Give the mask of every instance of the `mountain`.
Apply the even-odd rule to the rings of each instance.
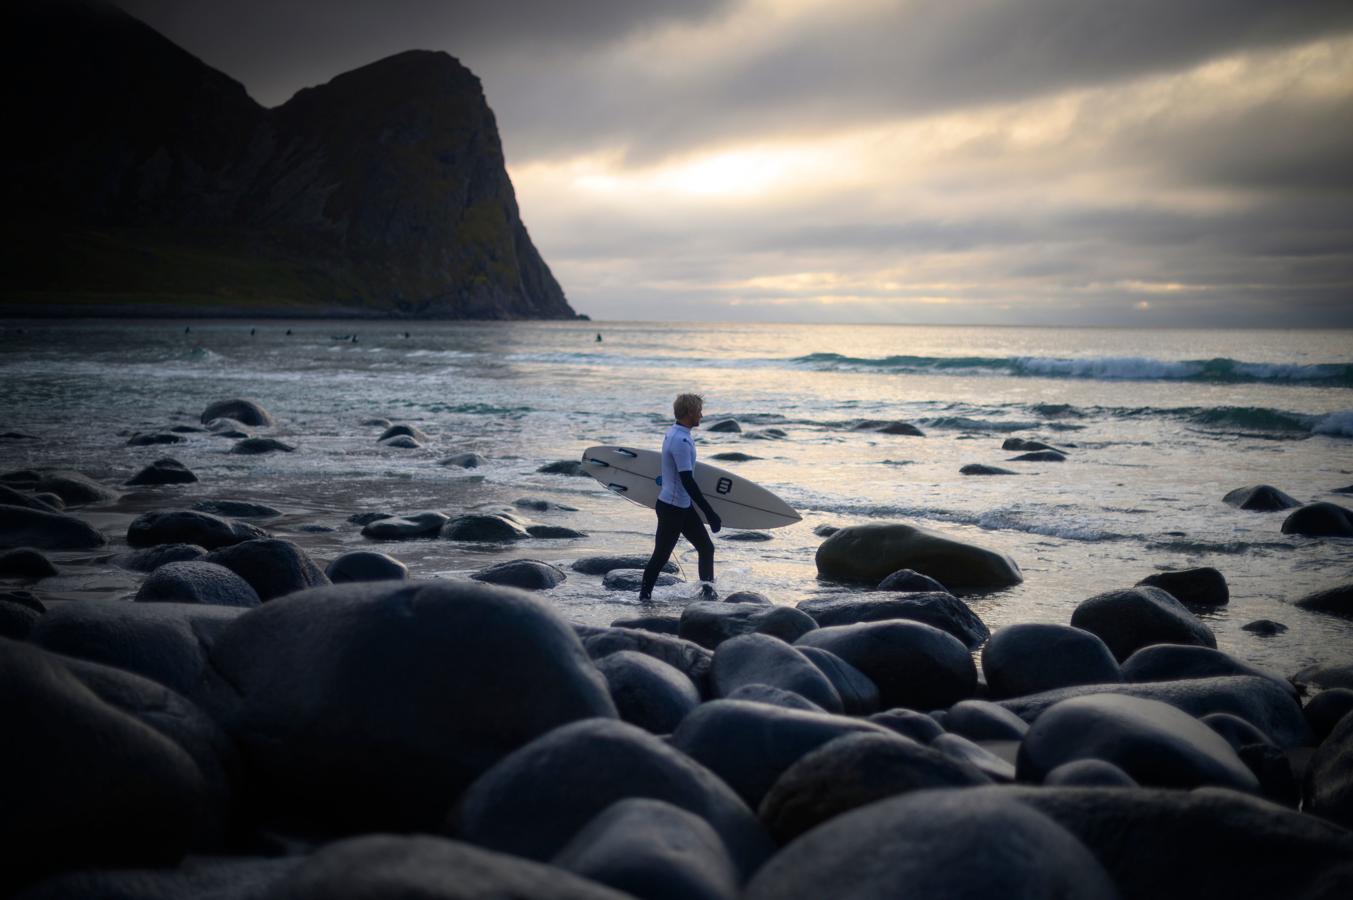
[[[572,318],[575,314],[521,222],[494,117],[475,75],[446,53],[411,50],[344,74],[268,110],[252,100],[242,86],[119,9],[93,0],[31,0],[6,5],[3,46],[9,127],[0,312],[35,314],[360,315],[450,318]]]

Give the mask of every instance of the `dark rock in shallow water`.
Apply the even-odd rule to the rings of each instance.
[[[1309,611],[1329,613],[1348,618],[1353,618],[1353,584],[1345,584],[1325,590],[1311,593],[1293,602],[1295,606]]]
[[[50,550],[76,550],[97,548],[106,544],[106,540],[100,532],[84,521],[69,515],[24,507],[0,506],[0,547],[25,547]]]
[[[686,675],[696,686],[704,697],[707,693],[708,674],[712,663],[712,653],[698,644],[675,637],[622,627],[600,628],[575,624],[574,628],[591,659],[599,660],[613,653],[628,650],[643,653],[669,665]]]
[[[438,464],[442,466],[453,467],[465,469],[478,468],[486,463],[485,458],[476,453],[469,452],[458,454],[440,460]]]
[[[1319,746],[1306,769],[1303,792],[1304,810],[1353,829],[1353,716],[1345,715]]]
[[[231,454],[255,455],[278,451],[285,452],[295,452],[296,447],[274,438],[266,438],[250,437],[238,441],[230,450]]]
[[[531,537],[541,539],[575,539],[588,537],[586,533],[573,529],[561,526],[553,525],[535,524],[526,527],[526,531]]]
[[[741,462],[757,460],[762,458],[753,455],[738,451],[730,451],[714,454],[710,458],[717,461],[734,462]]]
[[[536,470],[539,473],[579,477],[591,477],[584,467],[581,461],[575,460],[562,460],[543,465]]]
[[[780,853],[759,871],[743,895],[744,900],[818,900],[830,897],[871,898],[908,897],[999,898],[1060,898],[1082,900],[1117,898],[1114,884],[1094,856],[1072,834],[1046,816],[990,787],[959,790],[945,789],[912,792],[866,806],[826,822],[794,842],[794,851]]]
[[[625,649],[596,659],[596,666],[606,679],[610,693],[622,720],[654,734],[670,734],[684,717],[700,703],[700,694],[692,681],[681,671],[649,655]]]
[[[811,599],[800,602],[797,608],[811,615],[823,627],[899,619],[920,622],[940,629],[952,635],[971,649],[979,648],[990,635],[988,628],[967,605],[946,591],[911,593],[901,597],[858,596]]]
[[[868,717],[869,721],[882,726],[895,733],[923,744],[928,744],[944,733],[942,726],[930,715],[906,708],[896,708],[876,713]]]
[[[1022,454],[1008,459],[1010,461],[1033,462],[1061,462],[1067,459],[1066,455],[1060,452],[1052,450],[1041,450]]]
[[[632,555],[630,556],[599,556],[585,557],[575,560],[570,566],[574,571],[590,575],[603,575],[615,569],[642,569],[647,565],[649,555]],[[661,571],[665,573],[676,573],[678,569],[675,563],[669,561],[663,567]]]
[[[804,635],[796,643],[828,650],[858,669],[878,686],[881,704],[886,707],[901,706],[923,710],[945,708],[974,694],[977,681],[975,665],[966,647],[949,633],[925,624],[901,619],[822,628]]]
[[[883,591],[920,593],[925,592],[948,593],[947,588],[934,579],[909,569],[902,569],[888,575],[879,583],[877,590]]]
[[[720,837],[704,819],[669,803],[647,798],[634,798],[617,801],[590,821],[553,860],[554,865],[644,900],[736,900],[741,878]]]
[[[835,654],[818,647],[799,646],[795,648],[826,675],[841,698],[844,712],[849,715],[869,715],[879,708],[879,694],[877,686],[859,670]]]
[[[128,526],[127,541],[132,548],[142,548],[171,543],[189,543],[199,545],[209,550],[267,537],[267,532],[250,524],[234,522],[206,513],[184,510],[144,513]]]
[[[1242,630],[1254,633],[1263,636],[1270,636],[1283,633],[1288,630],[1287,626],[1283,624],[1272,620],[1261,619],[1253,621],[1242,626]]]
[[[393,439],[403,437],[410,438],[414,446],[427,442],[428,436],[415,426],[404,424],[398,424],[387,427],[376,440],[381,443],[389,442]],[[404,446],[396,444],[389,443],[388,446]]]
[[[173,433],[140,433],[132,436],[126,443],[130,446],[144,446],[167,445],[184,443],[186,439],[182,435]]]
[[[824,523],[814,527],[813,532],[815,535],[826,538],[836,533],[841,529],[837,526]]]
[[[1172,681],[1193,678],[1242,675],[1268,677],[1295,697],[1297,692],[1285,678],[1240,660],[1221,651],[1210,648],[1170,644],[1159,644],[1142,648],[1123,662],[1121,669],[1124,682]]]
[[[835,738],[852,733],[891,734],[880,726],[843,716],[789,709],[758,703],[730,700],[715,700],[703,704],[685,718],[671,738],[670,745],[712,770],[755,810],[772,785],[788,767],[808,752]]]
[[[264,858],[242,857],[190,858],[175,869],[104,869],[69,872],[42,881],[17,896],[21,900],[71,900],[75,898],[103,898],[107,900],[251,900],[264,900],[273,884],[304,861],[304,857]]]
[[[705,427],[705,431],[712,433],[741,433],[743,430],[739,422],[733,419],[726,419]]]
[[[665,635],[677,636],[679,627],[679,617],[668,615],[654,615],[650,616],[624,617],[613,620],[609,626],[615,628],[628,628],[639,629]]]
[[[999,588],[1021,583],[1023,577],[1013,560],[1003,554],[953,540],[938,534],[900,523],[851,526],[838,530],[821,544],[816,553],[817,571],[822,577],[875,584],[898,569],[909,568],[926,575],[955,590]]]
[[[206,556],[208,551],[199,545],[182,543],[160,544],[146,549],[134,551],[114,557],[110,562],[125,569],[141,572],[151,572],[163,565],[173,562],[201,560]]]
[[[895,435],[910,436],[925,436],[922,431],[914,425],[896,420],[860,420],[851,426],[852,431],[869,431]]]
[[[79,472],[64,470],[43,470],[39,475],[38,480],[30,486],[33,491],[56,494],[66,506],[77,506],[106,503],[117,500],[120,494]]]
[[[194,503],[191,509],[216,515],[237,518],[268,518],[282,515],[281,511],[267,505],[244,501],[224,499],[205,500]]]
[[[399,581],[408,579],[408,569],[402,562],[386,554],[373,551],[350,551],[334,559],[325,569],[325,573],[332,583],[384,581]]]
[[[765,542],[773,540],[774,536],[766,532],[750,530],[736,530],[721,535],[722,540],[741,542]]]
[[[265,602],[306,588],[330,584],[329,579],[308,553],[292,542],[280,539],[258,539],[244,542],[214,551],[206,557],[206,561],[224,566],[239,575],[257,591],[259,597]]]
[[[426,835],[366,835],[329,844],[302,860],[267,893],[268,900],[371,900],[375,898],[402,898],[422,900],[578,900],[626,900],[627,896],[553,866],[493,852],[464,843]]]
[[[614,591],[637,592],[642,585],[643,569],[614,569],[606,572],[603,578],[603,586],[606,590]],[[655,582],[656,587],[664,587],[680,583],[681,579],[674,574],[666,572],[660,572]]]
[[[1289,509],[1301,506],[1300,502],[1275,487],[1268,485],[1256,485],[1232,490],[1223,497],[1223,503],[1248,511],[1273,511]]]
[[[755,684],[769,685],[801,696],[827,711],[837,713],[843,712],[842,698],[826,675],[803,654],[780,639],[761,634],[746,634],[723,641],[715,652],[710,675],[713,693],[717,697],[727,697],[740,687]]]
[[[973,741],[999,741],[1004,740],[1017,741],[1022,740],[1029,725],[1012,712],[992,702],[971,699],[961,701],[950,708],[945,718],[944,729]]]
[[[1346,537],[1353,536],[1353,512],[1344,507],[1329,502],[1317,502],[1296,509],[1282,523],[1282,533],[1309,536],[1325,536]]]
[[[29,547],[22,547],[0,552],[0,577],[14,577],[40,579],[58,574],[57,570],[47,557],[37,550]]]
[[[808,615],[790,607],[711,601],[697,601],[686,606],[681,613],[678,635],[713,650],[730,637],[753,633],[768,635],[789,643],[817,628],[816,622]]]
[[[1260,784],[1224,738],[1189,714],[1160,701],[1120,695],[1104,694],[1072,698],[1053,705],[1035,720],[1020,746],[1017,765],[1020,780],[1038,783],[1055,767],[1075,759],[1101,759],[1119,766],[1141,785],[1187,789],[1211,784],[1257,794]]]
[[[743,590],[733,592],[722,598],[722,602],[727,603],[740,603],[757,605],[762,606],[769,606],[773,605],[771,600],[763,594],[755,591],[749,591]]]
[[[982,649],[982,664],[990,695],[998,699],[1020,696],[1075,685],[1111,683],[1123,680],[1118,665],[1107,645],[1096,635],[1078,628],[1053,624],[1023,623],[1000,628]]]
[[[406,435],[398,435],[378,442],[384,447],[398,449],[420,449],[423,445],[415,439]]]
[[[519,498],[512,503],[514,507],[535,512],[544,512],[563,511],[568,512],[579,511],[575,507],[549,500],[537,498]]]
[[[509,542],[525,539],[530,535],[521,527],[503,516],[493,515],[472,515],[459,516],[449,522],[441,528],[441,537],[445,539],[472,542],[488,542],[492,543]]]
[[[242,423],[230,418],[217,418],[208,423],[208,430],[215,436],[231,439],[242,439],[252,437],[254,433]]]
[[[968,476],[988,476],[1017,475],[1017,472],[999,467],[980,464],[968,464],[961,467],[960,474]]]
[[[1042,784],[1048,787],[1120,788],[1131,788],[1138,787],[1137,782],[1119,767],[1104,760],[1091,758],[1070,761],[1057,766],[1047,773]]]
[[[1007,451],[1028,451],[1032,452],[1043,451],[1063,452],[1058,448],[1038,440],[1030,440],[1017,437],[1011,437],[1004,440],[1001,449]]]
[[[549,590],[566,580],[566,574],[559,568],[539,560],[517,559],[493,565],[472,574],[470,578],[478,581],[530,590]]]
[[[1295,684],[1305,686],[1312,686],[1322,688],[1333,688],[1342,687],[1353,688],[1353,662],[1344,664],[1322,665],[1309,666],[1291,676],[1289,680]]]
[[[177,744],[98,698],[53,655],[28,645],[0,638],[0,715],[10,726],[0,747],[0,765],[8,774],[0,811],[0,833],[4,833],[6,864],[0,872],[0,893],[6,894],[40,877],[80,867],[173,866],[184,854],[193,835],[195,811],[204,803],[205,785],[196,764]]]
[[[1323,691],[1311,698],[1304,708],[1306,718],[1311,727],[1313,736],[1317,742],[1323,741],[1333,730],[1340,720],[1353,711],[1353,689],[1345,688],[1334,688]]]
[[[953,759],[938,751],[899,736],[869,733],[843,735],[809,752],[785,770],[768,791],[759,808],[759,816],[774,839],[782,846],[822,823],[857,808],[906,792],[935,788],[953,788],[991,784],[990,780],[972,765]]]
[[[1216,639],[1210,629],[1196,618],[1170,594],[1157,588],[1147,586],[1107,592],[1091,597],[1077,606],[1071,617],[1071,625],[1098,635],[1107,645],[1120,663],[1137,650],[1152,644],[1169,643],[1216,647]]]
[[[242,748],[262,812],[308,819],[311,827],[331,832],[349,829],[427,829],[437,824],[463,789],[503,755],[563,723],[586,717],[615,717],[615,709],[604,683],[569,626],[544,604],[525,592],[468,582],[373,582],[314,588],[268,603],[239,617],[213,645],[205,702]]]
[[[249,608],[256,607],[262,602],[253,587],[233,571],[215,563],[203,561],[170,562],[156,569],[143,583],[134,598],[136,602],[161,602]]]
[[[367,512],[365,513],[354,513],[347,517],[347,522],[361,526],[365,526],[373,522],[383,519],[396,517],[393,513],[383,512]]]
[[[1165,590],[1186,606],[1220,606],[1229,603],[1229,589],[1224,577],[1217,569],[1210,567],[1154,573],[1138,582],[1138,586],[1152,586]]]
[[[60,512],[59,508],[35,497],[23,493],[5,485],[0,485],[0,506],[11,506],[32,509],[44,512]]]
[[[201,414],[199,418],[202,424],[207,424],[217,419],[232,419],[244,425],[258,427],[271,427],[274,423],[273,417],[263,406],[255,401],[246,399],[231,399],[210,404]]]
[[[26,640],[45,612],[38,601],[27,591],[0,591],[0,637],[21,641]],[[31,604],[19,598],[32,598]]]
[[[374,540],[391,541],[434,537],[439,535],[442,529],[451,519],[445,514],[433,510],[404,516],[379,516],[365,523],[362,532],[363,537]]]
[[[199,479],[183,463],[168,457],[156,461],[141,470],[125,483],[129,486],[158,485],[171,484],[196,483]]]
[[[682,753],[639,728],[617,721],[591,720],[562,726],[506,756],[469,787],[461,801],[454,825],[459,836],[480,845],[532,859],[549,859],[559,853],[588,821],[618,800],[641,797],[662,800],[700,816],[720,835],[743,876],[755,870],[771,849],[769,841],[754,815],[722,781],[695,758]]]

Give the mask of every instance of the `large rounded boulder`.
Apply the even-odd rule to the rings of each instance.
[[[1304,792],[1305,810],[1353,829],[1353,715],[1344,715],[1320,745],[1306,770]]]
[[[271,427],[275,422],[270,413],[260,403],[248,399],[236,398],[215,402],[206,407],[200,416],[200,422],[205,425],[217,419],[231,419],[244,425],[256,427]]]
[[[788,643],[817,628],[817,624],[809,615],[791,607],[745,603],[731,603],[716,601],[700,601],[686,605],[682,611],[678,627],[678,635],[713,650],[727,640],[740,635],[754,633],[768,635]]]
[[[991,697],[999,699],[1020,696],[1076,685],[1112,683],[1122,681],[1118,663],[1105,642],[1095,634],[1069,626],[1039,623],[1020,623],[999,629],[982,648],[982,665]]]
[[[1141,586],[1098,594],[1082,602],[1073,612],[1070,625],[1100,636],[1120,663],[1137,650],[1153,644],[1168,643],[1216,647],[1216,639],[1211,630],[1194,616],[1172,595],[1156,587]]]
[[[621,719],[655,734],[671,734],[685,716],[699,705],[701,698],[698,690],[689,677],[671,666],[651,656],[632,650],[624,650],[604,656],[594,662],[605,678]]]
[[[575,625],[574,628],[590,657],[596,661],[616,652],[633,651],[647,655],[670,666],[688,677],[705,696],[712,659],[711,651],[693,642],[674,636],[628,627],[603,627]]]
[[[407,540],[436,537],[446,523],[450,521],[450,517],[443,513],[435,511],[426,511],[418,513],[398,516],[380,517],[365,524],[361,534],[368,539],[386,541]]]
[[[990,635],[989,629],[964,601],[944,591],[922,591],[899,596],[879,596],[814,598],[800,602],[797,608],[807,613],[822,627],[895,619],[902,619],[922,622],[948,632],[961,641],[970,649],[978,649]]]
[[[326,576],[334,583],[381,581],[401,581],[408,579],[408,568],[404,563],[386,554],[374,551],[349,551],[334,559],[325,569]]]
[[[1159,572],[1142,579],[1137,585],[1157,587],[1169,593],[1186,606],[1212,607],[1226,605],[1229,601],[1229,588],[1222,572],[1212,567],[1199,567],[1191,569]]]
[[[1276,511],[1290,509],[1300,506],[1300,502],[1277,488],[1270,485],[1262,484],[1233,489],[1222,498],[1224,503],[1246,511]]]
[[[189,510],[170,511],[145,513],[133,520],[128,527],[127,544],[134,548],[145,548],[163,544],[181,543],[194,544],[211,550],[269,536],[266,531],[250,524],[231,521],[212,514]]]
[[[263,538],[243,542],[214,551],[205,558],[205,562],[220,565],[239,575],[256,590],[261,600],[266,601],[311,587],[330,584],[330,579],[308,553],[293,542],[281,539]]]
[[[797,649],[776,638],[760,634],[747,634],[727,640],[716,649],[711,670],[711,682],[715,696],[727,697],[740,687],[755,684],[762,684],[780,688],[801,696],[829,712],[839,713],[844,711],[842,699],[830,680],[816,665]]]
[[[819,576],[832,579],[877,584],[888,575],[901,569],[910,569],[930,577],[953,590],[983,590],[1007,587],[1023,582],[1023,576],[1014,561],[1004,554],[961,542],[902,522],[851,526],[836,531],[819,546],[815,557]]]
[[[1346,537],[1353,536],[1353,511],[1336,504],[1322,501],[1303,506],[1293,511],[1284,521],[1281,529],[1283,534],[1293,534],[1307,536],[1323,536]]]
[[[374,582],[321,587],[292,594],[245,613],[219,637],[211,652],[212,678],[205,701],[240,745],[261,806],[330,829],[428,829],[438,824],[466,786],[506,754],[558,726],[582,718],[616,716],[606,685],[569,625],[544,604],[525,592],[467,582]]]
[[[817,629],[801,637],[796,643],[801,646],[816,647],[832,652],[867,676],[878,687],[881,706],[898,706],[921,710],[945,708],[974,694],[977,683],[976,669],[968,649],[949,633],[922,623],[902,620],[890,620]]]
[[[25,547],[50,550],[80,550],[97,548],[107,543],[106,538],[95,528],[82,520],[63,513],[51,512],[25,507],[0,505],[0,547]]]
[[[491,565],[472,574],[470,578],[477,581],[514,587],[526,590],[549,590],[566,580],[566,574],[558,567],[540,560],[528,559],[517,559]]]
[[[224,566],[209,562],[190,561],[169,563],[159,567],[143,582],[134,599],[138,602],[186,603],[221,606],[256,607],[262,602],[254,588],[240,576]]]

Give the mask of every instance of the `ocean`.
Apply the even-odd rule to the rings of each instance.
[[[342,551],[372,546],[346,518],[359,512],[467,511],[533,497],[577,508],[518,515],[583,531],[588,537],[488,547],[433,540],[378,545],[423,578],[460,577],[505,558],[528,557],[562,564],[590,554],[649,552],[654,514],[610,493],[591,478],[543,474],[537,469],[603,442],[658,448],[677,392],[704,395],[707,425],[735,418],[742,433],[696,432],[701,459],[736,450],[756,459],[721,463],[767,486],[803,513],[803,521],[755,542],[716,537],[718,591],[758,590],[782,605],[854,589],[815,576],[816,526],[904,521],[1009,554],[1025,573],[1023,585],[965,599],[992,629],[1018,622],[1067,622],[1077,602],[1166,569],[1214,565],[1230,583],[1231,604],[1203,616],[1223,649],[1288,676],[1306,665],[1349,661],[1353,623],[1289,605],[1305,593],[1353,581],[1353,540],[1286,536],[1280,530],[1285,513],[1240,512],[1221,501],[1234,488],[1266,482],[1302,501],[1353,502],[1334,490],[1353,484],[1353,331],[1164,330],[591,322],[446,323],[321,321],[108,321],[6,322],[0,335],[1,430],[33,433],[39,441],[0,441],[0,472],[37,466],[70,467],[117,485],[154,459],[172,455],[199,475],[197,485],[131,489],[116,504],[79,511],[114,542],[105,551],[53,554],[63,573],[31,587],[50,600],[132,596],[139,578],[106,564],[125,544],[126,524],[141,512],[215,497],[260,501],[285,513],[262,524],[326,561]],[[128,447],[128,435],[194,423],[208,403],[234,397],[255,398],[279,420],[274,433],[298,450],[255,457],[230,455],[230,440],[198,433],[170,447]],[[543,596],[570,620],[598,624],[644,612],[675,614],[694,594],[695,552],[682,541],[675,557],[690,583],[659,589],[651,607],[579,573]],[[418,425],[430,438],[420,450],[381,447],[373,416]],[[1067,448],[1065,463],[1011,462],[1001,443],[1014,436]],[[925,436],[889,435],[856,427],[872,419],[916,424]],[[959,469],[971,462],[1014,469],[1016,476],[964,476]],[[476,470],[440,466],[438,461],[467,451],[485,458]],[[1288,625],[1282,634],[1261,637],[1241,627],[1259,618]]]

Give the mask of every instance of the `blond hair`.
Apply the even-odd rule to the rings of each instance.
[[[674,417],[679,420],[693,413],[703,411],[703,399],[700,395],[689,393],[677,395],[673,405]]]

